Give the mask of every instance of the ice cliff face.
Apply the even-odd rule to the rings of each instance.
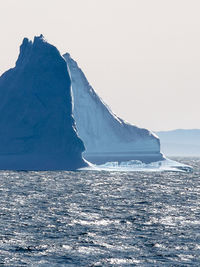
[[[25,38],[20,48],[20,54],[14,68],[7,71],[0,78],[0,169],[25,170],[70,170],[85,166],[85,162],[82,158],[82,151],[84,151],[84,146],[82,141],[77,135],[74,120],[72,114],[71,83],[65,60],[56,48],[45,41],[42,35],[38,37],[35,37],[33,42]]]
[[[94,163],[104,163],[108,161],[118,161],[120,162],[126,160],[137,159],[147,163],[163,159],[163,156],[160,152],[160,141],[155,135],[146,129],[142,129],[127,123],[115,115],[109,108],[100,98],[95,92],[88,82],[84,74],[67,52],[64,56],[71,74],[74,108],[73,112],[77,127],[78,133],[81,138],[84,142],[86,149],[84,153],[85,158]]]

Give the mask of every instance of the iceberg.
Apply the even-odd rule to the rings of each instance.
[[[86,149],[83,155],[89,161],[95,164],[103,164],[107,162],[119,162],[119,163],[131,160],[138,160],[144,163],[148,163],[163,160],[164,156],[160,151],[160,142],[158,137],[149,130],[137,127],[128,123],[116,116],[97,94],[89,83],[83,72],[72,58],[68,52],[64,56],[68,66],[72,82],[72,86],[74,106],[73,112],[76,123],[78,134],[83,141]]]
[[[13,170],[74,170],[81,167],[87,166],[86,161],[82,158],[82,154],[84,147],[82,140],[78,137],[72,111],[71,82],[65,60],[60,54],[56,47],[46,42],[42,35],[38,37],[35,37],[33,42],[25,38],[20,48],[20,53],[16,63],[15,67],[4,73],[0,78],[0,169]]]

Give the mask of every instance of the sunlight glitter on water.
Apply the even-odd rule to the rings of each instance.
[[[0,172],[0,213],[1,217],[0,226],[0,265],[9,266],[116,266],[200,266],[200,236],[199,232],[200,210],[200,170],[195,166],[200,166],[200,159],[183,159],[183,164],[193,164],[195,168],[193,173],[178,173],[170,172],[156,173],[136,172],[132,173],[120,172],[89,172],[85,171],[77,172]]]

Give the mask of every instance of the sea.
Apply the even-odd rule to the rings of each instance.
[[[176,158],[176,160],[193,167],[193,172],[176,172],[172,171],[152,172],[144,172],[86,171],[68,172],[64,171],[54,172],[22,172],[0,171],[0,266],[59,266],[143,266],[200,266],[200,158]]]

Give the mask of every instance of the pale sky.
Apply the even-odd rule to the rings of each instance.
[[[200,0],[33,0],[0,0],[0,24],[1,30],[0,53],[0,74],[14,66],[19,52],[19,47],[24,37],[32,38],[42,33],[48,41],[56,46],[62,54],[69,52],[83,70],[92,86],[117,115],[135,125],[153,130],[166,130],[180,128],[200,128]]]

